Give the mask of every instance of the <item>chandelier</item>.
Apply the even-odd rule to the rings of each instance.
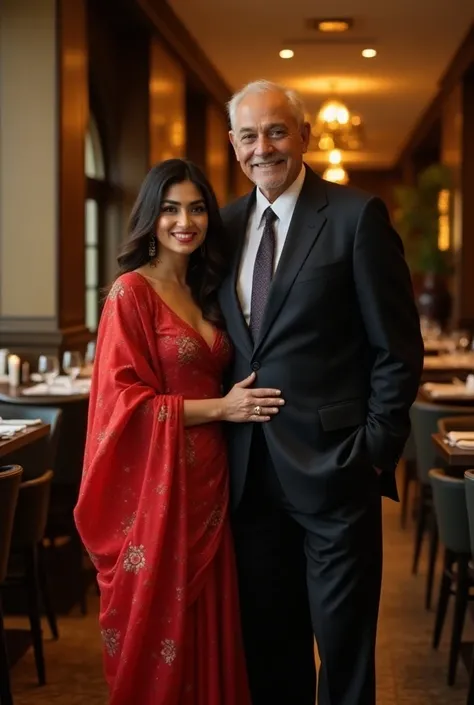
[[[328,166],[322,175],[322,178],[328,181],[341,184],[347,184],[349,180],[348,175],[346,171],[341,164],[337,166]]]
[[[342,156],[340,150],[335,149],[330,152],[328,157],[329,165],[322,175],[322,178],[328,181],[341,184],[347,184],[349,180],[348,175],[342,164]]]
[[[362,120],[360,116],[351,113],[346,105],[339,99],[333,98],[327,100],[322,104],[312,127],[312,133],[317,141],[317,148],[322,151],[329,151],[334,149],[343,150],[357,150],[362,147],[364,138]]]

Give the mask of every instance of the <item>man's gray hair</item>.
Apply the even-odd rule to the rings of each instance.
[[[235,130],[237,108],[241,101],[249,94],[255,94],[273,91],[277,91],[285,96],[297,122],[300,128],[305,120],[305,107],[303,101],[296,91],[289,89],[282,85],[264,79],[251,82],[244,86],[241,90],[234,94],[227,104],[227,108],[231,129]]]

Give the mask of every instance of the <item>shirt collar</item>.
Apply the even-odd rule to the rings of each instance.
[[[270,206],[280,222],[290,219],[294,210],[304,182],[306,172],[304,163],[295,181],[272,203],[262,194],[259,188],[256,189],[256,210],[255,212],[258,229],[262,226],[263,215],[266,209]]]

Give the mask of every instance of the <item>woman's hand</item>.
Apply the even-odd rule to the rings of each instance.
[[[226,421],[235,422],[266,422],[278,413],[280,407],[285,403],[281,396],[281,391],[276,389],[260,388],[249,389],[256,379],[254,371],[250,376],[240,382],[235,384],[227,395],[221,400],[222,404],[222,413],[221,418]]]

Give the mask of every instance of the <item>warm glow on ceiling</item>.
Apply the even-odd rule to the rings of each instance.
[[[377,51],[375,49],[371,48],[367,48],[362,51],[362,56],[365,58],[373,58],[377,55]]]
[[[327,20],[323,20],[318,23],[318,30],[322,32],[331,33],[338,33],[347,31],[350,27],[349,21],[345,20],[329,19]]]
[[[387,78],[364,76],[300,76],[293,79],[289,78],[284,81],[288,86],[303,94],[334,94],[335,92],[348,95],[370,93],[391,93],[394,89],[394,83]],[[399,82],[396,87],[399,89],[400,85]]]
[[[152,79],[149,86],[151,94],[157,94],[161,95],[173,93],[173,82],[160,79]]]
[[[279,56],[283,59],[288,59],[293,58],[294,54],[294,51],[290,49],[284,49],[279,52]]]
[[[383,168],[384,163],[384,156],[382,152],[362,149],[358,151],[344,151],[343,156],[343,162],[346,169],[348,166],[359,169],[364,169],[367,164],[376,166],[376,168]],[[305,155],[305,162],[311,165],[316,169],[321,170],[326,168],[328,164],[328,151],[322,151],[319,149],[310,149]]]

